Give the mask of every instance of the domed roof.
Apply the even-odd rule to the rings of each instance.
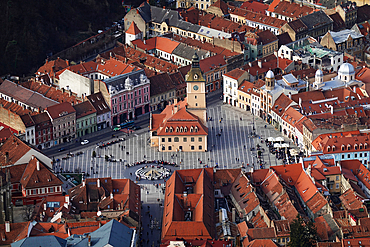
[[[347,75],[354,74],[355,72],[353,65],[352,65],[348,63],[343,63],[340,67],[338,71],[338,74]]]
[[[323,77],[323,73],[322,70],[318,69],[316,72],[315,76],[318,77]]]
[[[265,78],[273,79],[274,78],[274,74],[270,69],[266,74]]]

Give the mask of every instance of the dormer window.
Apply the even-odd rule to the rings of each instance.
[[[170,132],[173,132],[173,128],[171,126],[170,128]]]
[[[329,152],[331,151],[331,147],[329,145],[327,148],[328,153]]]
[[[367,149],[368,146],[366,142],[364,145],[364,149]]]
[[[179,128],[177,126],[176,128],[176,132],[179,132]]]
[[[180,129],[180,132],[184,132],[182,131],[184,130],[182,126]]]
[[[356,150],[358,149],[358,145],[356,143],[354,146],[355,151]]]
[[[198,127],[195,127],[195,132],[198,132]]]
[[[166,127],[165,132],[168,132],[169,128],[168,130],[168,127]]]
[[[359,148],[362,149],[363,149],[363,147],[362,143],[360,143]]]
[[[184,129],[184,132],[187,132],[188,130],[186,126]]]
[[[333,144],[332,148],[332,151],[335,151],[335,146]]]
[[[194,130],[193,125],[190,129],[190,132],[193,132]]]
[[[351,145],[349,143],[347,146],[347,150],[351,150]]]
[[[342,152],[343,151],[345,150],[345,146],[343,144],[341,147]]]

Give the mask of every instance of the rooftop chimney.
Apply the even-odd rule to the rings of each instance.
[[[39,161],[37,159],[36,164],[37,171],[41,170],[40,169]]]
[[[100,185],[100,179],[98,177],[97,182],[97,186],[99,189]]]
[[[92,236],[88,235],[88,246],[91,246],[91,237]]]
[[[10,226],[10,222],[9,221],[5,221],[5,232],[9,233],[11,231]]]
[[[82,186],[85,186],[85,178],[82,182]]]
[[[113,193],[110,193],[110,199],[113,199]]]

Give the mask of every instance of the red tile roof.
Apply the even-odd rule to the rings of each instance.
[[[55,60],[50,61],[46,60],[45,64],[38,69],[36,73],[37,74],[48,74],[52,77],[55,73],[56,72],[68,67],[69,63],[68,60],[65,60],[58,58]]]
[[[9,245],[18,240],[20,240],[24,238],[24,237],[21,238],[20,236],[24,230],[24,229],[28,227],[29,223],[30,222],[23,222],[19,223],[10,223],[10,232],[6,232],[5,225],[6,224],[0,224],[0,233],[2,241],[2,245]]]
[[[130,26],[126,31],[126,33],[136,35],[140,33],[141,33],[141,32],[137,26],[134,21],[133,21]]]
[[[341,167],[344,168],[345,168],[353,172],[353,173],[361,183],[369,189],[370,189],[370,177],[369,172],[363,164],[358,160],[342,160],[340,163]]]
[[[29,162],[24,171],[21,179],[19,182],[22,184],[23,188],[28,189],[46,187],[61,186],[63,183],[49,168],[36,158],[32,158]]]
[[[214,204],[213,179],[213,169],[192,169],[190,170],[176,170],[166,182],[166,192],[164,204],[162,228],[162,233],[161,237],[162,241],[175,238],[193,239],[198,238],[216,238],[214,213],[209,214],[205,212],[214,212]],[[183,194],[187,187],[192,187],[185,196]],[[190,215],[187,213],[189,208],[192,213]],[[185,217],[189,217],[189,221],[185,221]]]
[[[279,237],[285,237],[290,236],[290,224],[288,220],[275,220],[273,221],[276,232],[276,236]]]
[[[14,135],[11,136],[11,137],[6,140],[4,144],[0,147],[0,165],[3,166],[7,166],[15,164],[18,160],[22,158],[25,154],[31,150],[31,147],[28,146]]]
[[[228,72],[225,74],[223,75],[233,79],[237,80],[247,72],[238,68],[237,68],[233,70]]]
[[[90,101],[85,101],[81,103],[73,106],[76,112],[76,119],[78,119],[87,116],[91,114],[93,114],[97,112],[96,110]]]
[[[246,245],[243,244],[244,247],[277,247],[277,245],[270,239],[257,239],[252,241]]]
[[[295,19],[309,14],[313,12],[315,10],[314,9],[305,5],[301,5],[297,3],[286,1],[274,0],[272,4],[270,6],[268,10],[270,12],[272,12],[282,16],[284,16]]]
[[[283,25],[287,23],[287,21],[279,19],[274,17],[268,16],[263,13],[257,13],[247,10],[239,8],[231,8],[229,11],[230,14],[236,15],[248,20],[277,28],[281,28]]]
[[[96,92],[98,93],[92,94],[88,96],[87,97],[96,110],[98,115],[104,114],[110,112],[110,109],[108,104],[106,103],[104,98],[101,92]]]
[[[52,119],[54,120],[60,117],[61,116],[65,115],[64,113],[68,114],[75,113],[76,111],[70,103],[66,102],[65,102],[47,108],[46,110],[49,114]]]
[[[256,13],[260,13],[265,14],[267,9],[270,7],[268,6],[270,5],[266,4],[256,1],[245,1],[240,7],[240,8],[248,10]]]
[[[354,191],[352,189],[348,189],[347,191],[340,196],[339,197],[345,209],[350,210],[357,210],[361,208],[366,211],[367,211],[366,208],[356,195]]]
[[[145,42],[139,39],[131,42],[134,46],[139,48],[143,50],[150,50],[155,49],[159,50],[172,54],[173,50],[181,43],[178,42],[165,37],[154,37],[145,41]]]
[[[268,227],[266,228],[249,228],[247,233],[250,238],[253,239],[274,239],[276,238],[275,229],[274,227]]]

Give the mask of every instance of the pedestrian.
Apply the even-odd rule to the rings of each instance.
[[[221,123],[221,119],[220,118],[219,123]]]
[[[221,134],[222,132],[222,127],[221,129]]]
[[[246,145],[244,145],[244,149],[246,149]]]
[[[213,125],[212,127],[212,131],[214,129]]]

